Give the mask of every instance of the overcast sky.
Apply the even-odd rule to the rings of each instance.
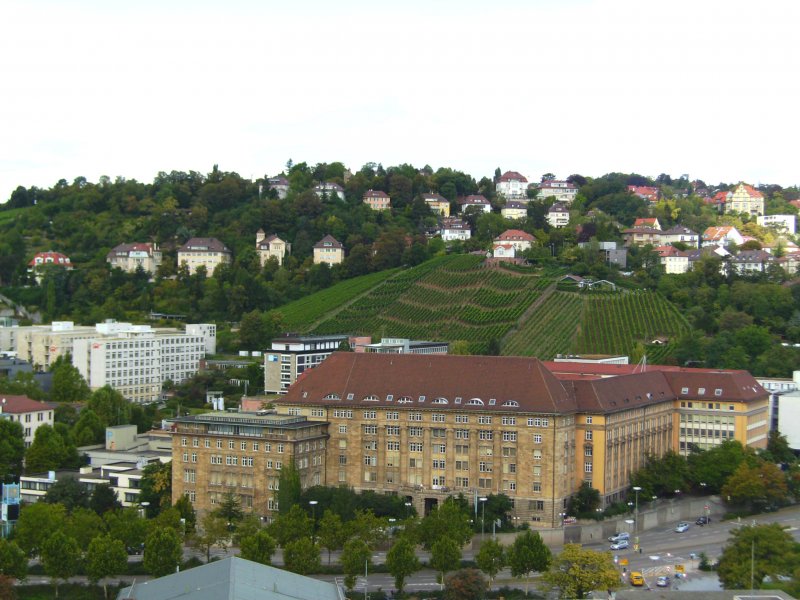
[[[545,172],[597,176],[613,171],[697,177],[709,183],[734,182],[798,184],[800,54],[799,1],[614,0],[508,1],[334,1],[72,0],[6,0],[0,25],[0,202],[18,185],[49,187],[61,178],[119,176],[150,182],[159,170],[210,171],[213,164],[250,178],[280,173],[288,159],[310,163],[341,161],[354,171],[367,162],[455,167],[478,178],[492,175],[497,166],[537,179]]]

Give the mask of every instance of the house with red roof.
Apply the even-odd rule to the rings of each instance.
[[[511,244],[517,252],[521,252],[530,249],[537,239],[533,235],[521,230],[511,229],[504,232],[494,240],[494,244]]]
[[[55,267],[62,268],[68,270],[73,270],[73,266],[69,257],[61,253],[53,251],[37,252],[29,262],[27,270],[29,274],[33,275],[36,281],[40,283],[43,277],[44,270]]]
[[[8,395],[0,394],[0,418],[20,423],[23,429],[23,435],[26,448],[32,444],[37,428],[43,425],[54,426],[54,411],[55,405],[45,402],[33,400],[23,395]]]
[[[744,238],[733,226],[713,226],[706,229],[702,236],[702,240],[701,244],[703,247],[710,246],[720,246],[724,247],[733,244],[739,246],[744,242]]]
[[[637,218],[632,226],[635,228],[642,227],[660,230],[662,229],[661,225],[656,217],[650,218]]]
[[[162,254],[156,243],[123,243],[115,247],[107,253],[106,260],[112,268],[118,268],[130,273],[136,272],[140,268],[153,276],[162,262]]]
[[[496,184],[496,192],[507,199],[518,198],[525,198],[528,185],[528,179],[516,171],[507,171],[499,178]]]
[[[647,186],[640,186],[630,185],[626,187],[630,193],[651,203],[656,203],[659,198],[659,190],[657,187]]]
[[[727,198],[725,208],[725,213],[745,213],[754,216],[763,215],[765,211],[765,202],[764,195],[753,187],[744,183],[740,183],[732,193]]]

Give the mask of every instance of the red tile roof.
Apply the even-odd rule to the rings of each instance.
[[[547,413],[574,412],[576,408],[574,399],[550,371],[537,358],[515,357],[442,355],[398,355],[367,353],[348,353],[336,352],[315,368],[307,371],[291,386],[280,402],[324,404],[334,406],[403,406],[407,408],[471,410],[514,410]],[[447,404],[434,403],[436,398],[447,399]],[[410,398],[413,402],[399,403],[400,398]],[[518,406],[502,406],[509,401],[516,402]],[[340,400],[325,399],[333,395],[339,396]],[[480,399],[481,403],[469,402],[473,399]],[[377,397],[374,401],[364,399],[368,397]],[[460,404],[456,404],[456,398],[461,398]]]
[[[527,179],[519,173],[514,171],[507,171],[499,178],[498,182],[514,181],[518,181],[527,183]]]
[[[10,395],[0,394],[0,407],[3,413],[19,414],[35,412],[54,409],[55,405],[50,403],[34,400],[22,395]]]
[[[70,258],[61,253],[53,251],[47,251],[45,252],[39,252],[34,255],[34,258],[29,261],[28,266],[47,265],[71,266]],[[41,259],[40,263],[35,262],[37,258]]]
[[[505,231],[496,238],[495,241],[523,241],[534,242],[536,237],[522,230],[511,229]]]

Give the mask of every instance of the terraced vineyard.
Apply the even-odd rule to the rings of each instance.
[[[465,341],[470,352],[485,352],[491,340],[502,340],[502,355],[536,356],[548,360],[557,354],[580,353],[631,354],[639,343],[645,344],[649,362],[659,362],[671,353],[669,345],[650,345],[650,341],[658,336],[675,337],[689,328],[685,318],[659,294],[642,290],[610,292],[565,291],[555,283],[564,273],[557,270],[547,274],[528,268],[484,268],[482,256],[458,255],[439,257],[410,269],[376,273],[344,282],[281,308],[287,330],[321,334],[348,333],[378,337],[389,336],[422,340]]]
[[[380,284],[387,279],[397,274],[399,269],[382,271],[343,281],[331,287],[280,307],[277,311],[283,316],[284,328],[288,331],[303,331],[311,324],[327,313]]]
[[[684,316],[659,294],[642,290],[624,293],[593,293],[584,295],[585,302],[582,327],[576,341],[575,352],[608,353],[630,353],[637,342],[647,343],[657,336],[673,337],[688,330],[689,326]]]
[[[529,316],[523,325],[502,347],[502,354],[514,356],[536,356],[545,360],[550,360],[558,354],[566,354],[574,351],[574,340],[583,310],[583,298],[577,294],[557,291],[550,296],[534,313]]]
[[[551,281],[533,274],[514,273],[501,269],[482,268],[483,258],[479,256],[462,255],[443,258],[406,271],[387,281],[373,293],[360,299],[314,329],[314,333],[330,333],[346,331],[364,335],[391,336],[452,341],[461,340],[469,342],[472,349],[478,351],[493,339],[500,339],[517,321]]]

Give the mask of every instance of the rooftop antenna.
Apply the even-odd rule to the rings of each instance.
[[[637,366],[634,370],[634,373],[638,372],[642,372],[642,373],[646,372],[647,366],[647,359],[646,355],[647,354],[643,355],[639,362],[638,361]]]

